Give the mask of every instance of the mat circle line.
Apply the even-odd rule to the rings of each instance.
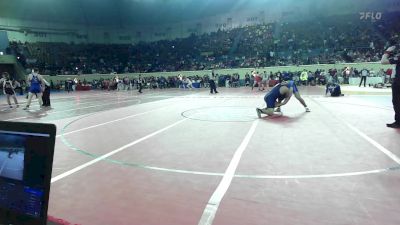
[[[181,114],[182,117],[187,118],[191,120],[194,120],[208,122],[251,122],[257,119],[255,111],[256,107],[242,106],[214,106],[210,107],[206,107],[194,108],[187,110],[183,111]],[[215,108],[240,108],[245,109],[254,110],[254,118],[250,118],[243,120],[221,120],[205,119],[201,119],[189,116],[188,113],[192,111],[199,110],[212,109]],[[196,114],[195,112],[194,116]]]
[[[282,175],[242,174],[235,174],[234,177],[237,178],[262,179],[300,179],[323,178],[346,177],[352,176],[356,176],[381,173],[400,170],[400,166],[386,167],[388,168],[370,170],[340,173],[317,174],[291,175]],[[195,175],[218,176],[223,177],[224,173],[197,171],[181,169],[176,169],[161,167],[146,165],[141,163],[129,162],[119,160],[115,160],[107,158],[102,161],[105,161],[119,165],[130,167],[153,170],[162,172],[175,173],[188,174]],[[71,121],[64,126],[61,131],[61,139],[64,144],[70,149],[75,151],[83,155],[93,158],[98,158],[102,155],[95,154],[90,152],[86,150],[81,149],[71,143],[65,138],[64,134],[69,126],[83,119],[92,116],[102,112],[97,112],[90,114],[86,115]]]

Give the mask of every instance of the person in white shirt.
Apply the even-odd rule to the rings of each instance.
[[[344,76],[344,82],[345,84],[349,84],[349,79],[351,75],[351,69],[348,67],[346,67],[343,74]]]
[[[72,81],[72,87],[71,85],[72,91],[76,91],[76,86],[78,83],[78,78],[75,77]]]
[[[3,78],[2,84],[3,92],[7,97],[7,102],[10,108],[13,108],[11,104],[10,98],[12,97],[17,108],[19,107],[17,99],[15,95],[15,90],[14,92],[15,86],[12,84],[14,83],[10,76],[7,72],[5,72],[2,74],[3,76],[2,80]]]
[[[191,89],[193,88],[191,79],[188,77],[187,77],[185,81],[185,83],[186,83],[188,88]]]

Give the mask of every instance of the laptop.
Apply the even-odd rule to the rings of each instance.
[[[44,124],[12,122],[4,122],[0,121],[0,225],[45,225],[47,222],[47,215],[52,168],[54,152],[56,129],[55,125],[49,124]]]

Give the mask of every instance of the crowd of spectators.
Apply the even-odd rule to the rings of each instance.
[[[12,42],[8,52],[16,55],[23,66],[28,67],[38,67],[42,74],[57,75],[85,74],[136,73],[219,69],[297,65],[349,62],[368,62],[379,61],[383,51],[389,40],[398,34],[400,21],[387,21],[383,20],[374,22],[355,20],[347,16],[337,16],[333,18],[322,18],[316,21],[302,21],[286,23],[279,22],[241,27],[227,30],[208,33],[170,40],[165,40],[149,43],[141,42],[133,45],[125,44],[90,44],[56,43],[28,43]]]
[[[215,73],[213,70],[211,74],[206,74],[202,71],[198,71],[198,75],[184,76],[179,74],[172,76],[147,76],[133,77],[116,75],[112,78],[101,78],[93,80],[86,80],[85,76],[77,76],[73,79],[69,78],[62,80],[53,81],[52,78],[49,79],[50,87],[53,91],[63,91],[72,92],[78,90],[82,87],[87,87],[91,90],[126,91],[131,91],[139,89],[139,81],[144,89],[189,88],[209,88],[210,84],[210,76],[214,76],[216,84],[220,87],[235,88],[243,86],[252,87],[254,83],[254,78],[250,71],[240,75],[237,73]],[[264,86],[273,86],[277,83],[283,80],[294,80],[297,85],[304,86],[326,85],[330,83],[341,84],[349,84],[350,78],[357,78],[362,76],[362,70],[366,70],[369,77],[381,77],[384,83],[389,83],[392,71],[388,68],[387,72],[383,70],[375,71],[371,68],[365,68],[359,69],[351,67],[346,67],[339,69],[330,69],[326,70],[322,69],[312,70],[279,71],[275,72],[260,71],[256,71],[263,79]],[[26,94],[27,86],[25,80],[19,80],[17,83],[16,93],[20,95]]]
[[[84,86],[88,86],[92,89],[105,90],[111,91],[115,90],[120,91],[131,91],[139,88],[138,82],[141,82],[143,88],[152,89],[181,88],[209,88],[210,75],[202,75],[184,76],[180,75],[174,76],[159,76],[137,77],[130,77],[126,76],[122,77],[116,76],[112,78],[103,78],[87,81],[84,76],[78,76],[74,79],[59,80],[55,82],[50,81],[50,88],[57,91],[64,90],[69,92],[77,90],[77,87]],[[331,69],[327,70],[319,69],[313,71],[304,69],[295,71],[280,71],[276,72],[256,71],[263,79],[265,86],[272,86],[283,80],[294,80],[298,86],[306,85],[305,86],[325,85],[329,83],[348,84],[351,77],[361,77],[361,70],[350,67],[346,67],[341,69]],[[215,79],[218,86],[221,87],[234,88],[242,86],[251,87],[254,82],[254,78],[249,71],[243,77],[236,73],[230,74],[215,74]],[[376,72],[372,69],[368,69],[368,76],[373,77],[381,77],[387,81],[384,82],[389,82],[391,71],[385,71],[382,69]],[[25,87],[25,82],[21,79],[22,89]]]

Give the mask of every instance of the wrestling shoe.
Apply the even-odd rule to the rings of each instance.
[[[306,112],[311,112],[309,108],[307,107],[305,107]]]
[[[398,128],[396,129],[400,128],[400,124],[396,122],[389,124],[387,124],[387,127],[394,128]]]
[[[279,107],[275,109],[275,112],[279,112],[280,113],[281,112],[281,108]]]
[[[24,110],[28,110],[29,108],[29,106],[27,106],[22,109]]]
[[[256,108],[256,110],[258,118],[261,118],[261,110],[258,108]]]

